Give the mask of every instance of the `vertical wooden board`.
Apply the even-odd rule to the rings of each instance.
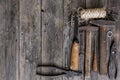
[[[80,7],[85,8],[86,2],[85,0],[71,0],[71,10],[76,9],[78,9]]]
[[[5,46],[5,41],[3,40],[5,40],[4,36],[6,35],[4,35],[5,31],[4,33],[5,27],[5,19],[6,21],[5,16],[5,8],[6,4],[5,6],[5,0],[1,0],[0,3],[0,11],[1,9],[0,14],[0,80],[5,80],[6,79],[5,70],[5,48],[4,44]]]
[[[17,58],[18,54],[18,30],[19,22],[18,18],[19,14],[19,0],[1,0],[0,3],[0,10],[1,8],[0,17],[0,50],[1,48],[0,53],[0,66],[1,64],[0,69],[0,80],[18,80],[18,56]]]
[[[63,67],[63,52],[62,54],[63,48],[63,7],[62,9],[63,5],[63,1],[61,0],[42,0],[42,7],[43,11],[42,16],[42,64],[46,64],[55,65],[62,67]],[[58,80],[62,80],[62,77],[52,78],[48,78],[42,77],[42,80],[54,80],[52,79]],[[42,71],[46,71],[55,72],[58,70],[54,69],[50,70],[51,69],[42,69]]]
[[[116,58],[117,60],[117,76],[116,80],[119,80],[120,78],[120,41],[119,43],[120,39],[120,28],[119,27],[120,23],[120,19],[117,21],[116,28],[117,26],[116,31],[116,37],[115,37],[117,44],[117,51],[118,49]],[[120,14],[118,15],[119,17],[120,15]],[[120,11],[119,10],[119,12],[120,12]]]
[[[100,7],[108,8],[108,4],[109,6],[108,1],[110,0],[100,0],[100,4],[99,2]]]
[[[86,8],[93,8],[104,7],[100,4],[102,0],[86,0]],[[104,0],[104,2],[106,1],[108,0]]]
[[[5,19],[6,17],[5,24],[5,49],[6,53],[5,51],[6,60],[5,64],[6,72],[6,80],[18,80],[18,56],[19,52],[18,54],[19,48],[18,49],[19,43],[19,39],[18,41],[19,37],[19,34],[18,36],[19,30],[18,32],[19,28],[19,0],[6,0],[6,15]]]
[[[40,50],[41,46],[40,45],[41,39],[40,20],[40,10],[41,12],[40,0],[20,0],[20,49],[19,60],[20,58],[19,62],[19,66],[20,72],[19,71],[20,79],[18,80],[36,80],[36,58],[38,59],[37,63],[39,61],[41,57],[35,57],[41,53]]]

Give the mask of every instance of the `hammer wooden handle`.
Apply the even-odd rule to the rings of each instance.
[[[97,72],[98,70],[97,57],[96,53],[94,53],[93,58],[93,71]]]
[[[97,53],[98,49],[97,45],[98,43],[98,39],[97,41],[98,37],[96,36],[98,36],[97,32],[94,36],[94,45],[93,58],[93,63],[92,68],[94,72],[98,72],[98,60],[97,55],[98,57],[98,51]]]
[[[79,46],[78,42],[74,41],[73,45],[72,46],[71,57],[70,64],[70,68],[71,70],[75,70],[78,71],[79,61]]]
[[[92,45],[91,47],[92,41],[92,31],[86,31],[86,47],[85,60],[85,79],[89,79],[90,78],[91,64],[91,49]]]

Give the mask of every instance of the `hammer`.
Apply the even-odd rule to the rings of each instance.
[[[115,31],[115,22],[114,21],[102,20],[97,20],[95,21],[91,21],[90,23],[99,27],[100,29],[100,46],[99,44],[100,48],[100,74],[107,75],[108,73],[108,65],[109,55],[110,51],[109,53],[110,49],[109,51],[111,42],[112,38],[113,40],[113,35]]]
[[[91,74],[90,76],[91,68],[91,62],[92,48],[92,41],[94,33],[94,32],[98,31],[98,27],[92,26],[82,26],[84,27],[79,27],[79,31],[86,31],[86,37],[85,35],[86,39],[86,42],[85,40],[86,45],[84,46],[86,46],[85,53],[85,75],[84,73],[85,77],[85,80],[90,79]]]

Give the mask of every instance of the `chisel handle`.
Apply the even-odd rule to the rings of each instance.
[[[75,70],[78,71],[79,63],[79,45],[78,41],[74,41],[72,47],[71,53],[70,64],[70,68],[71,70]]]

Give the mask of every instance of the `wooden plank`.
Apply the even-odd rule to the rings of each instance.
[[[19,73],[20,79],[18,80],[36,80],[36,58],[38,58],[38,59],[37,63],[40,59],[40,55],[39,57],[36,57],[36,55],[39,55],[40,51],[41,38],[40,34],[41,29],[40,24],[40,10],[41,12],[40,0],[20,0],[20,49],[19,60],[20,58],[19,63],[19,67],[20,71]]]
[[[5,70],[5,48],[4,44],[5,46],[5,40],[4,42],[5,38],[4,39],[5,34],[4,36],[5,30],[5,19],[6,21],[5,14],[5,5],[6,7],[5,3],[6,5],[5,0],[1,0],[0,5],[1,12],[0,13],[0,80],[6,80],[6,76],[5,73],[6,75]]]
[[[18,56],[17,58],[18,54],[18,34],[19,18],[18,20],[19,12],[19,5],[18,7],[19,0],[1,0],[0,3],[0,10],[1,8],[0,17],[0,50],[1,48],[0,53],[0,66],[1,64],[0,69],[0,80],[18,80]]]
[[[100,4],[102,0],[86,0],[86,8],[98,8],[103,6]],[[103,1],[105,2],[106,0]]]
[[[42,3],[42,8],[44,12],[42,14],[42,64],[47,64],[56,65],[60,67],[63,67],[64,58],[63,55],[62,50],[63,52],[63,1],[61,0],[43,0]],[[54,77],[55,78],[42,77],[42,80],[62,80],[62,77],[56,77],[58,78]],[[55,69],[50,70],[48,69],[42,69],[42,71],[47,71],[54,72],[58,71]]]

